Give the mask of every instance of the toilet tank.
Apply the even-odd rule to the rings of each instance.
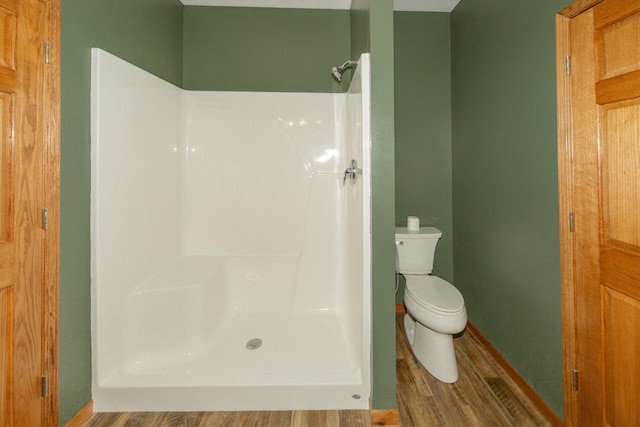
[[[422,227],[417,231],[408,230],[406,227],[397,227],[395,235],[396,249],[396,271],[403,274],[428,274],[432,273],[435,250],[438,241],[442,235],[441,231],[433,227]]]

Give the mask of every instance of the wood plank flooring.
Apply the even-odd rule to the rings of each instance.
[[[545,419],[473,335],[467,331],[454,339],[460,377],[455,384],[445,384],[434,379],[420,364],[413,354],[405,335],[402,319],[404,314],[398,313],[396,318],[397,350],[397,384],[398,406],[402,426],[410,427],[433,426],[515,426],[519,427],[532,426],[551,426],[552,424]]]
[[[489,426],[551,426],[486,351],[477,339],[468,331],[454,339],[460,374],[458,382],[454,384],[445,384],[436,380],[422,367],[413,354],[404,333],[403,313],[398,313],[396,319],[397,347],[397,392],[401,426],[408,427],[444,426],[448,427]],[[88,427],[315,427],[353,427],[370,425],[369,411],[287,411],[163,413],[94,413],[83,426]]]

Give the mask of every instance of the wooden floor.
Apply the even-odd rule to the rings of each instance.
[[[552,424],[545,419],[474,336],[468,330],[454,340],[459,371],[459,380],[454,384],[446,384],[436,380],[422,367],[413,354],[405,335],[402,319],[403,314],[398,313],[396,320],[397,348],[397,360],[396,364],[398,407],[402,426],[484,426],[551,426]]]
[[[435,426],[483,426],[551,426],[521,392],[471,333],[467,332],[454,339],[460,374],[458,382],[454,384],[444,384],[434,379],[413,356],[403,329],[402,313],[398,313],[396,321],[397,345],[397,383],[398,409],[402,426],[410,427]],[[271,412],[130,413],[96,413],[82,426],[89,427],[216,427],[343,427],[370,426],[369,411],[275,411]]]

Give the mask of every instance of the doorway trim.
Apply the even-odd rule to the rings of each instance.
[[[572,125],[574,121],[571,106],[571,94],[570,77],[571,73],[569,24],[572,19],[604,0],[576,0],[556,14],[556,72],[557,106],[557,139],[559,212],[560,224],[560,272],[562,316],[563,380],[564,408],[565,426],[574,426],[577,419],[577,400],[575,390],[578,378],[573,379],[576,366],[576,325],[574,265],[573,205],[573,144]]]
[[[61,0],[46,0],[47,6],[45,33],[49,44],[48,64],[45,68],[45,109],[47,113],[45,131],[44,175],[44,203],[48,213],[48,222],[43,244],[43,332],[42,343],[44,350],[42,373],[47,376],[46,385],[47,390],[43,390],[43,415],[44,425],[53,427],[58,425],[59,403],[59,377],[58,373],[59,335],[59,320],[60,226],[60,132],[61,40]]]

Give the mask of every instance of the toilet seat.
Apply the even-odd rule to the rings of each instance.
[[[436,276],[426,275],[405,275],[406,282],[405,293],[417,304],[425,309],[444,316],[451,315],[457,315],[465,309],[463,296],[458,289],[448,282]]]

